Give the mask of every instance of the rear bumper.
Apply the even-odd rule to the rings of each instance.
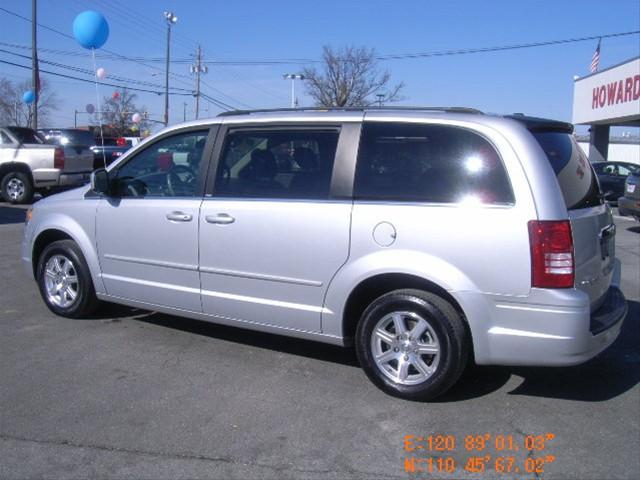
[[[91,171],[86,172],[70,173],[61,173],[60,175],[59,186],[65,187],[68,186],[80,186],[89,183],[90,179]]]
[[[621,215],[632,216],[640,220],[640,199],[632,199],[625,197],[620,197],[618,200],[618,208]]]
[[[628,309],[624,295],[615,284],[607,292],[605,300],[597,311],[590,312],[589,295],[577,289],[547,290],[534,288],[527,298],[492,298],[493,305],[487,313],[489,319],[480,330],[470,322],[476,350],[476,362],[480,364],[535,366],[568,366],[584,363],[610,346],[618,336]],[[616,270],[620,268],[619,260],[616,259]]]

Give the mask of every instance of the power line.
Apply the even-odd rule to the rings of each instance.
[[[101,82],[101,85],[111,86],[117,88],[149,93],[160,95],[164,92],[161,91],[157,91],[121,85],[105,82]],[[94,83],[94,80],[82,78],[51,71],[40,69],[40,73],[44,73],[52,75],[66,78],[87,83]],[[1,63],[14,66],[20,68],[32,70],[31,67],[4,60],[0,60]],[[193,93],[168,92],[170,95],[189,96],[193,96]]]
[[[101,81],[100,85],[112,86],[118,88],[150,93],[161,95],[163,90],[152,90],[120,85]],[[92,71],[44,60],[40,60],[40,62],[82,73],[93,76]],[[40,72],[52,75],[88,83],[92,83],[96,80],[83,78],[40,69]],[[226,110],[231,109],[236,109],[236,107],[228,104],[216,98],[201,92],[202,96],[207,98],[210,102]],[[194,90],[182,89],[174,86],[169,93],[171,95],[194,96]],[[135,80],[122,77],[112,77],[114,80],[146,84],[146,82],[139,82]],[[20,68],[31,68],[16,63],[0,60],[1,63],[16,66]],[[30,57],[1,49],[0,52],[3,52],[25,58],[30,58]],[[241,105],[250,108],[250,106],[230,97],[231,101],[235,101]],[[207,86],[223,95],[228,97],[229,96],[220,91],[203,82]],[[162,89],[162,85],[148,84],[150,86]]]
[[[244,103],[239,100],[232,97],[220,90],[214,87],[213,86],[202,79],[201,78],[201,83],[208,88],[232,101],[238,104],[248,108],[250,109],[253,108]]]
[[[146,35],[151,29],[162,38],[165,34],[164,30],[159,23],[153,21],[148,18],[142,13],[133,9],[130,2],[126,5],[116,0],[93,0],[111,10],[114,15],[114,19],[128,20],[132,24],[142,28]],[[177,45],[190,52],[198,43],[178,31],[172,32],[172,36]],[[123,16],[120,14],[127,11],[127,15]],[[82,0],[80,3],[84,3],[86,0]]]
[[[201,96],[205,99],[222,109],[227,111],[230,110],[236,110],[236,108],[219,100],[212,97],[202,92],[201,91]]]
[[[597,39],[619,37],[639,34],[640,30],[634,31],[597,35],[585,37],[535,42],[531,43],[506,45],[502,46],[450,50],[426,52],[381,55],[376,57],[379,60],[389,60],[413,58],[419,58],[468,54],[483,53],[530,48],[587,41]]]
[[[549,46],[561,44],[574,43],[605,38],[613,38],[640,34],[640,30],[636,31],[623,32],[588,36],[584,37],[535,42],[522,44],[517,44],[489,47],[455,49],[438,51],[392,54],[376,55],[377,60],[386,60],[420,58],[482,53]],[[290,59],[257,60],[217,60],[203,61],[202,64],[224,66],[261,66],[291,64],[320,63],[317,59],[294,58]],[[136,62],[164,62],[165,58],[155,57],[123,57],[117,54],[101,55],[102,59],[123,59]],[[84,54],[77,52],[42,48],[38,49],[48,53],[75,56],[82,56]],[[0,42],[1,45],[30,50],[30,46]],[[173,59],[170,63],[181,64],[193,63],[193,59]],[[0,10],[14,14],[5,9],[0,7]],[[61,33],[54,29],[55,33]],[[157,67],[147,67],[157,69]]]
[[[495,52],[556,45],[581,42],[598,39],[620,37],[640,34],[640,30],[625,32],[620,32],[565,39],[560,39],[527,43],[488,47],[455,49],[449,50],[377,55],[376,60],[389,60],[419,58]],[[217,65],[254,66],[291,64],[317,63],[321,61],[316,59],[294,58],[288,59],[251,60],[215,60],[204,62],[202,64]],[[137,62],[161,62],[166,60],[160,58],[128,57],[103,49],[115,57]],[[31,19],[1,7],[0,10],[31,23]],[[73,37],[50,27],[38,23],[38,26],[72,39]],[[171,63],[191,63],[192,59],[175,59]],[[158,68],[145,65],[150,68]]]
[[[39,63],[42,63],[88,75],[92,77],[95,75],[94,72],[88,69],[81,68],[68,65],[43,59],[39,59]],[[159,88],[163,88],[163,86],[149,82],[113,75],[109,75],[112,80]],[[16,56],[27,59],[31,59],[31,57],[6,50],[0,48],[0,52]],[[193,93],[193,90],[176,87],[171,88],[174,90]]]
[[[103,48],[102,51],[106,52],[119,59],[130,61],[147,67],[158,71],[162,72],[163,70],[155,66],[149,65],[142,62],[144,61],[137,59],[135,60],[125,56],[109,50]],[[74,37],[51,27],[49,27],[38,22],[36,22],[36,25],[47,30],[51,31],[64,37],[75,41]],[[4,11],[4,12],[14,16],[30,23],[32,22],[32,20],[19,14],[2,7],[0,7],[0,11]],[[183,77],[188,79],[189,77],[182,75],[175,74],[171,74],[172,76],[179,77]],[[181,80],[184,85],[185,81]]]

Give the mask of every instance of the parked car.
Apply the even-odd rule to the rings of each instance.
[[[43,139],[33,130],[25,127],[0,127],[0,188],[2,196],[6,201],[13,203],[31,203],[35,191],[47,192],[80,185],[88,183],[93,164],[92,155],[88,148],[71,145],[59,146],[45,144]]]
[[[77,147],[81,145],[85,148],[90,149],[94,159],[93,168],[102,168],[109,165],[118,158],[132,146],[138,143],[137,137],[114,137],[96,138],[91,131],[80,129],[70,129],[47,129],[39,130],[39,133],[44,136],[46,142],[63,146],[72,146]]]
[[[88,148],[92,147],[95,143],[94,136],[91,131],[82,129],[60,128],[55,129],[41,129],[37,131],[45,138],[46,143],[48,143],[63,146],[70,146]]]
[[[631,216],[640,222],[640,171],[636,171],[635,173],[631,173],[626,179],[624,191],[624,195],[618,199],[618,209],[620,214],[624,216]]]
[[[617,205],[618,198],[624,195],[625,181],[629,174],[640,171],[640,165],[627,162],[608,161],[604,162],[594,162],[592,165],[598,177],[602,193],[603,192],[605,200],[613,205]]]
[[[105,137],[104,139],[98,138],[95,141],[95,145],[91,147],[94,157],[94,168],[103,168],[111,164],[131,148],[131,143],[122,137],[118,138],[112,137]]]
[[[98,299],[223,324],[347,346],[353,344],[365,373],[381,390],[406,399],[425,400],[441,395],[458,380],[470,357],[482,365],[562,366],[583,363],[611,345],[619,334],[628,306],[618,286],[621,265],[615,256],[615,229],[610,208],[601,198],[595,174],[573,137],[571,124],[528,117],[486,115],[470,109],[377,109],[238,113],[167,128],[126,153],[107,169],[93,172],[92,185],[45,199],[28,212],[22,251],[25,268],[35,279],[48,309],[61,316],[82,317],[98,308]]]

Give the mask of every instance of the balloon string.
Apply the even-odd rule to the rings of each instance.
[[[107,166],[106,160],[106,156],[104,146],[104,141],[102,119],[101,114],[102,114],[100,98],[99,93],[99,89],[97,73],[96,61],[95,52],[95,48],[91,48],[93,63],[93,68],[95,79],[96,98],[97,106],[98,119],[99,123],[103,162],[105,170]]]

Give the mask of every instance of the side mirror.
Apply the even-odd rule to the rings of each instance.
[[[104,168],[94,170],[91,174],[90,181],[92,190],[98,193],[106,195],[110,195],[110,183],[108,173]]]

